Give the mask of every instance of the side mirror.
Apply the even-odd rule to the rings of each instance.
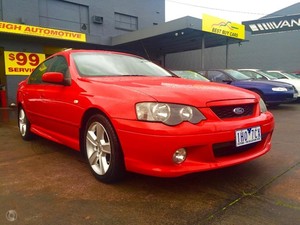
[[[63,84],[64,82],[64,75],[60,72],[47,72],[43,74],[42,79],[43,82],[52,83],[59,84]]]

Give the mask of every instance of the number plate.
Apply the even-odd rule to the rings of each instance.
[[[237,130],[235,131],[236,141],[236,145],[237,147],[253,143],[260,141],[261,141],[261,129],[258,125],[257,127],[248,128],[248,129]]]

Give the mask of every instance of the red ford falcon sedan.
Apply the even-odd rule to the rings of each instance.
[[[274,127],[274,120],[272,114],[268,112],[264,103],[260,97],[252,92],[226,85],[207,82],[189,80],[180,78],[144,58],[124,53],[94,50],[67,50],[53,55],[40,64],[27,79],[19,84],[17,96],[19,130],[23,139],[28,140],[35,134],[70,147],[85,154],[92,173],[100,181],[109,183],[119,180],[128,171],[154,176],[165,177],[174,177],[196,172],[225,167],[249,161],[262,155],[269,151],[271,147],[271,138]]]

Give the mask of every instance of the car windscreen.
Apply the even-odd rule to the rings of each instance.
[[[299,76],[298,76],[294,74],[284,72],[284,75],[291,79],[299,79]]]
[[[192,71],[183,71],[176,70],[172,71],[172,72],[179,76],[183,78],[195,80],[205,81],[209,81],[208,79],[204,77],[200,74],[196,72]]]
[[[72,57],[75,63],[80,76],[173,76],[168,71],[159,66],[154,63],[143,58],[123,54],[105,53],[101,53],[95,52],[91,53],[81,52],[76,53],[72,53]]]
[[[236,80],[250,80],[251,78],[244,74],[238,71],[234,70],[233,70],[227,69],[229,70],[225,70],[230,76]]]
[[[262,75],[257,72],[253,71],[242,70],[240,71],[239,69],[239,73],[240,72],[244,74],[252,79],[257,80],[267,80],[267,79],[266,77]]]
[[[263,72],[271,76],[276,79],[286,79],[288,78],[283,75],[277,72],[267,71],[265,71]]]

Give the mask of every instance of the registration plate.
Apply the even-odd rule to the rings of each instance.
[[[261,141],[261,129],[258,125],[257,127],[254,127],[245,129],[237,130],[235,131],[236,141],[236,145],[237,147],[253,143],[260,141]]]

